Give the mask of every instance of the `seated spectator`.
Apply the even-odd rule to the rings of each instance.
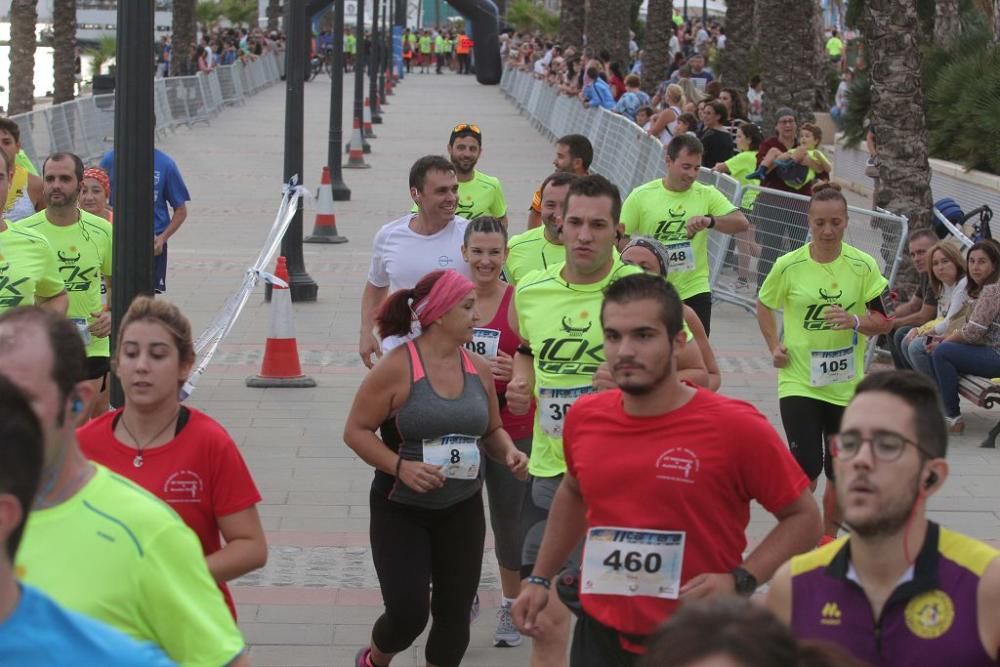
[[[614,107],[614,111],[636,122],[636,112],[642,107],[648,106],[651,102],[649,95],[640,89],[641,80],[637,75],[631,74],[625,78],[625,92],[618,100]]]
[[[920,326],[911,328],[904,337],[899,349],[911,368],[934,379],[934,373],[926,346],[935,338],[940,338],[953,332],[965,323],[968,307],[967,280],[965,274],[965,262],[957,248],[949,241],[940,241],[928,252],[928,284],[937,299],[936,317]]]

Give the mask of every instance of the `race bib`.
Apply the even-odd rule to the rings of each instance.
[[[553,437],[562,437],[565,417],[573,403],[580,397],[593,391],[592,386],[588,386],[565,389],[546,388],[542,387],[539,391],[539,422],[544,432]]]
[[[696,265],[693,247],[690,242],[669,243],[667,247],[669,254],[669,269],[670,273],[677,272],[695,271]]]
[[[474,328],[472,341],[468,342],[465,346],[468,350],[488,359],[495,359],[498,355],[498,349],[501,332],[499,330],[482,328]]]
[[[85,346],[90,344],[91,340],[91,335],[88,326],[88,321],[84,318],[70,318],[70,320],[76,328],[78,333],[82,340]]]
[[[455,434],[451,434],[435,439],[423,439],[423,462],[427,464],[442,467],[445,478],[458,479],[474,479],[478,477],[480,462],[479,438],[471,436]]]
[[[815,388],[852,380],[855,376],[855,364],[854,345],[843,349],[811,352],[810,375],[810,384]]]
[[[648,531],[609,527],[595,527],[588,530],[585,546],[580,593],[631,596],[641,596],[671,599],[678,599],[686,533],[682,531]]]

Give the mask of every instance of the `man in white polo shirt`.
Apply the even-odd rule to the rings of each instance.
[[[411,168],[409,178],[410,194],[419,210],[384,225],[375,236],[368,278],[362,294],[362,303],[359,353],[366,367],[371,368],[374,363],[372,356],[380,357],[386,346],[379,342],[374,333],[374,320],[380,306],[390,293],[399,289],[412,288],[428,272],[438,269],[454,269],[468,276],[468,267],[461,255],[464,234],[468,221],[456,215],[458,184],[455,166],[445,157],[432,155],[419,158]]]

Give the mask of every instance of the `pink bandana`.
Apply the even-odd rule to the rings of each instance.
[[[474,288],[473,283],[463,275],[454,270],[438,271],[441,275],[434,284],[429,293],[422,299],[413,305],[413,310],[422,327],[426,327],[431,323],[442,317],[464,299]]]

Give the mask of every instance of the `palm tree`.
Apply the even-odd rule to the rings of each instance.
[[[196,21],[200,28],[203,35],[208,35],[217,21],[223,16],[223,6],[215,0],[202,0],[195,6],[195,11]]]
[[[741,90],[745,90],[752,75],[751,66],[751,56],[755,32],[754,19],[754,0],[726,0],[726,44],[720,55],[720,68],[722,77],[727,84]]]
[[[961,33],[961,28],[959,0],[935,0],[934,39],[935,45],[943,47],[959,37]]]
[[[628,50],[630,25],[628,12],[623,10],[622,3],[618,0],[589,0],[589,7],[587,13],[586,29],[587,45],[593,48],[595,56],[606,50],[610,56],[610,63],[620,63],[624,69],[629,64],[629,54]]]
[[[53,56],[54,78],[53,105],[72,100],[75,96],[75,54],[76,42],[75,38],[76,22],[76,0],[55,0],[53,7]]]
[[[37,0],[12,0],[10,12],[11,35],[9,80],[10,84],[10,92],[8,110],[9,115],[31,111],[34,104],[34,58],[36,43]]]
[[[103,65],[109,61],[116,59],[117,55],[117,45],[115,36],[104,36],[99,39],[96,47],[88,48],[86,52],[91,58],[91,77],[101,75]]]
[[[196,43],[197,29],[195,9],[197,0],[174,0],[172,14],[172,36],[171,75],[175,76],[188,73],[190,65],[191,46]]]
[[[270,31],[278,30],[279,24],[279,20],[282,14],[281,0],[269,0],[266,10],[267,22],[267,29]]]
[[[223,14],[234,26],[250,26],[255,24],[258,10],[256,0],[225,0],[223,4]]]
[[[649,0],[647,11],[646,26],[642,57],[642,77],[643,87],[648,94],[653,95],[660,82],[666,77],[667,69],[674,54],[670,53],[669,46],[669,36],[674,28],[672,17],[673,13],[673,5],[672,0]]]
[[[928,135],[925,116],[925,101],[922,82],[921,28],[916,6],[911,0],[864,0],[861,16],[861,24],[869,65],[868,71],[871,85],[871,122],[877,130],[877,145],[881,166],[880,172],[884,208],[908,218],[911,229],[930,225],[932,202],[928,156]]]
[[[564,48],[571,46],[578,47],[582,46],[586,19],[586,0],[562,0],[560,7],[559,42]]]
[[[816,68],[816,44],[818,39],[813,11],[803,11],[803,1],[814,3],[818,0],[756,0],[757,41],[761,71],[765,73],[764,122],[765,135],[774,125],[776,108],[787,106],[796,111],[800,120],[812,119],[816,98],[815,90]],[[727,40],[727,49],[735,40]]]
[[[992,18],[993,40],[994,44],[1000,42],[1000,0],[993,0],[992,5]]]

